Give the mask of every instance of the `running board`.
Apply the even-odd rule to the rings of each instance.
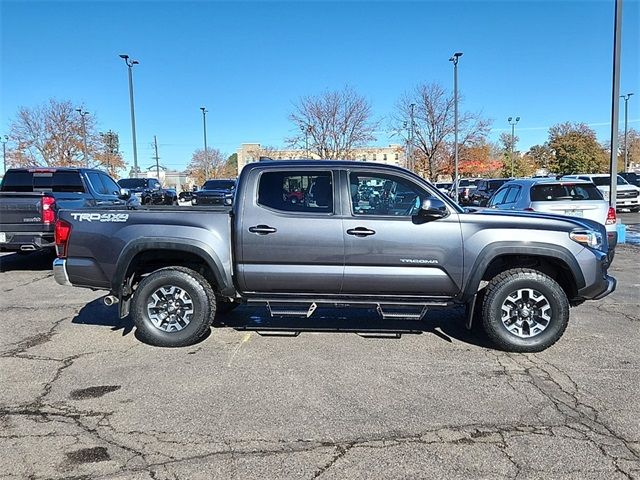
[[[271,302],[267,301],[267,308],[271,317],[304,317],[309,318],[315,311],[317,307],[316,303],[285,303]]]
[[[377,311],[383,320],[399,320],[397,319],[414,320],[419,321],[424,317],[428,310],[427,305],[409,306],[403,306],[383,304],[377,304]]]

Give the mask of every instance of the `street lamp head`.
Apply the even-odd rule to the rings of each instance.
[[[120,54],[119,57],[126,60],[130,57],[129,56],[125,54]]]
[[[510,123],[512,121],[513,117],[508,117],[508,122]]]
[[[131,63],[131,65],[135,65],[139,64],[139,61],[135,60],[132,60]]]
[[[461,52],[455,52],[453,56],[457,58],[463,55],[463,53]]]
[[[207,113],[207,111],[205,107],[200,107],[200,110],[204,113],[202,114]]]
[[[519,116],[518,117],[517,116],[515,120],[517,124],[518,121],[519,123],[520,117]]]

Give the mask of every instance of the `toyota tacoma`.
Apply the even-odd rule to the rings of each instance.
[[[55,227],[58,258],[54,262],[54,275],[58,283],[107,291],[106,304],[118,303],[120,317],[131,315],[141,339],[155,345],[172,347],[193,344],[207,332],[215,316],[243,303],[265,305],[273,316],[312,317],[318,306],[362,306],[375,308],[383,319],[405,318],[420,321],[428,310],[465,306],[467,327],[477,320],[497,348],[517,352],[539,352],[560,339],[568,324],[570,306],[602,298],[615,290],[616,280],[607,274],[607,235],[603,225],[587,219],[540,213],[464,210],[424,179],[402,168],[365,162],[300,160],[256,162],[243,167],[231,207],[137,208],[129,211],[63,210]],[[312,200],[293,204],[283,197],[283,186],[314,192]],[[357,191],[390,187],[394,193],[374,202]]]

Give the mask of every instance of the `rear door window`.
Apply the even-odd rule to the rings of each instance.
[[[107,175],[101,173],[99,175],[105,190],[109,195],[118,195],[120,188],[116,182]]]
[[[504,201],[505,204],[508,204],[515,203],[518,199],[521,188],[518,186],[513,186],[515,187],[511,187]]]
[[[498,191],[489,203],[489,206],[499,205],[503,203],[506,196],[510,189],[509,187],[503,189]]]
[[[107,189],[101,180],[99,172],[88,172],[87,175],[92,186],[96,193],[100,195],[110,195]]]
[[[332,173],[328,171],[270,171],[262,173],[259,180],[258,193],[258,205],[281,211],[305,213],[333,213],[334,209],[333,182]]]

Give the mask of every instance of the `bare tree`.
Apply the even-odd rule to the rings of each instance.
[[[339,91],[328,91],[317,96],[309,96],[303,97],[294,105],[295,111],[288,117],[296,126],[297,135],[287,140],[289,146],[302,149],[307,148],[317,156],[324,159],[347,159],[352,157],[354,148],[365,145],[369,142],[375,140],[374,132],[379,124],[372,120],[371,103],[348,86]]]
[[[414,90],[404,95],[397,103],[396,112],[392,118],[392,131],[405,139],[410,126],[411,109],[413,104],[413,127],[415,148],[416,170],[420,171],[430,179],[435,180],[438,174],[450,171],[453,158],[454,116],[454,99],[441,85],[434,83],[418,85]],[[459,138],[459,147],[477,143],[484,139],[488,133],[491,122],[477,113],[467,112],[459,112],[458,118]]]
[[[226,158],[218,149],[208,147],[206,155],[204,149],[199,149],[194,152],[191,160],[187,167],[187,169],[197,185],[202,185],[207,179],[214,178],[226,178],[230,174],[225,170]]]
[[[107,155],[108,147],[96,130],[97,120],[94,115],[85,115],[83,132],[82,120],[72,101],[58,101],[51,98],[48,103],[34,108],[21,107],[11,124],[9,136],[13,147],[7,154],[7,163],[12,166],[38,167],[71,166],[85,166],[85,156],[83,140],[84,131],[86,131],[88,164],[93,167],[107,167],[112,173],[123,167],[124,163],[120,154],[112,151]]]

